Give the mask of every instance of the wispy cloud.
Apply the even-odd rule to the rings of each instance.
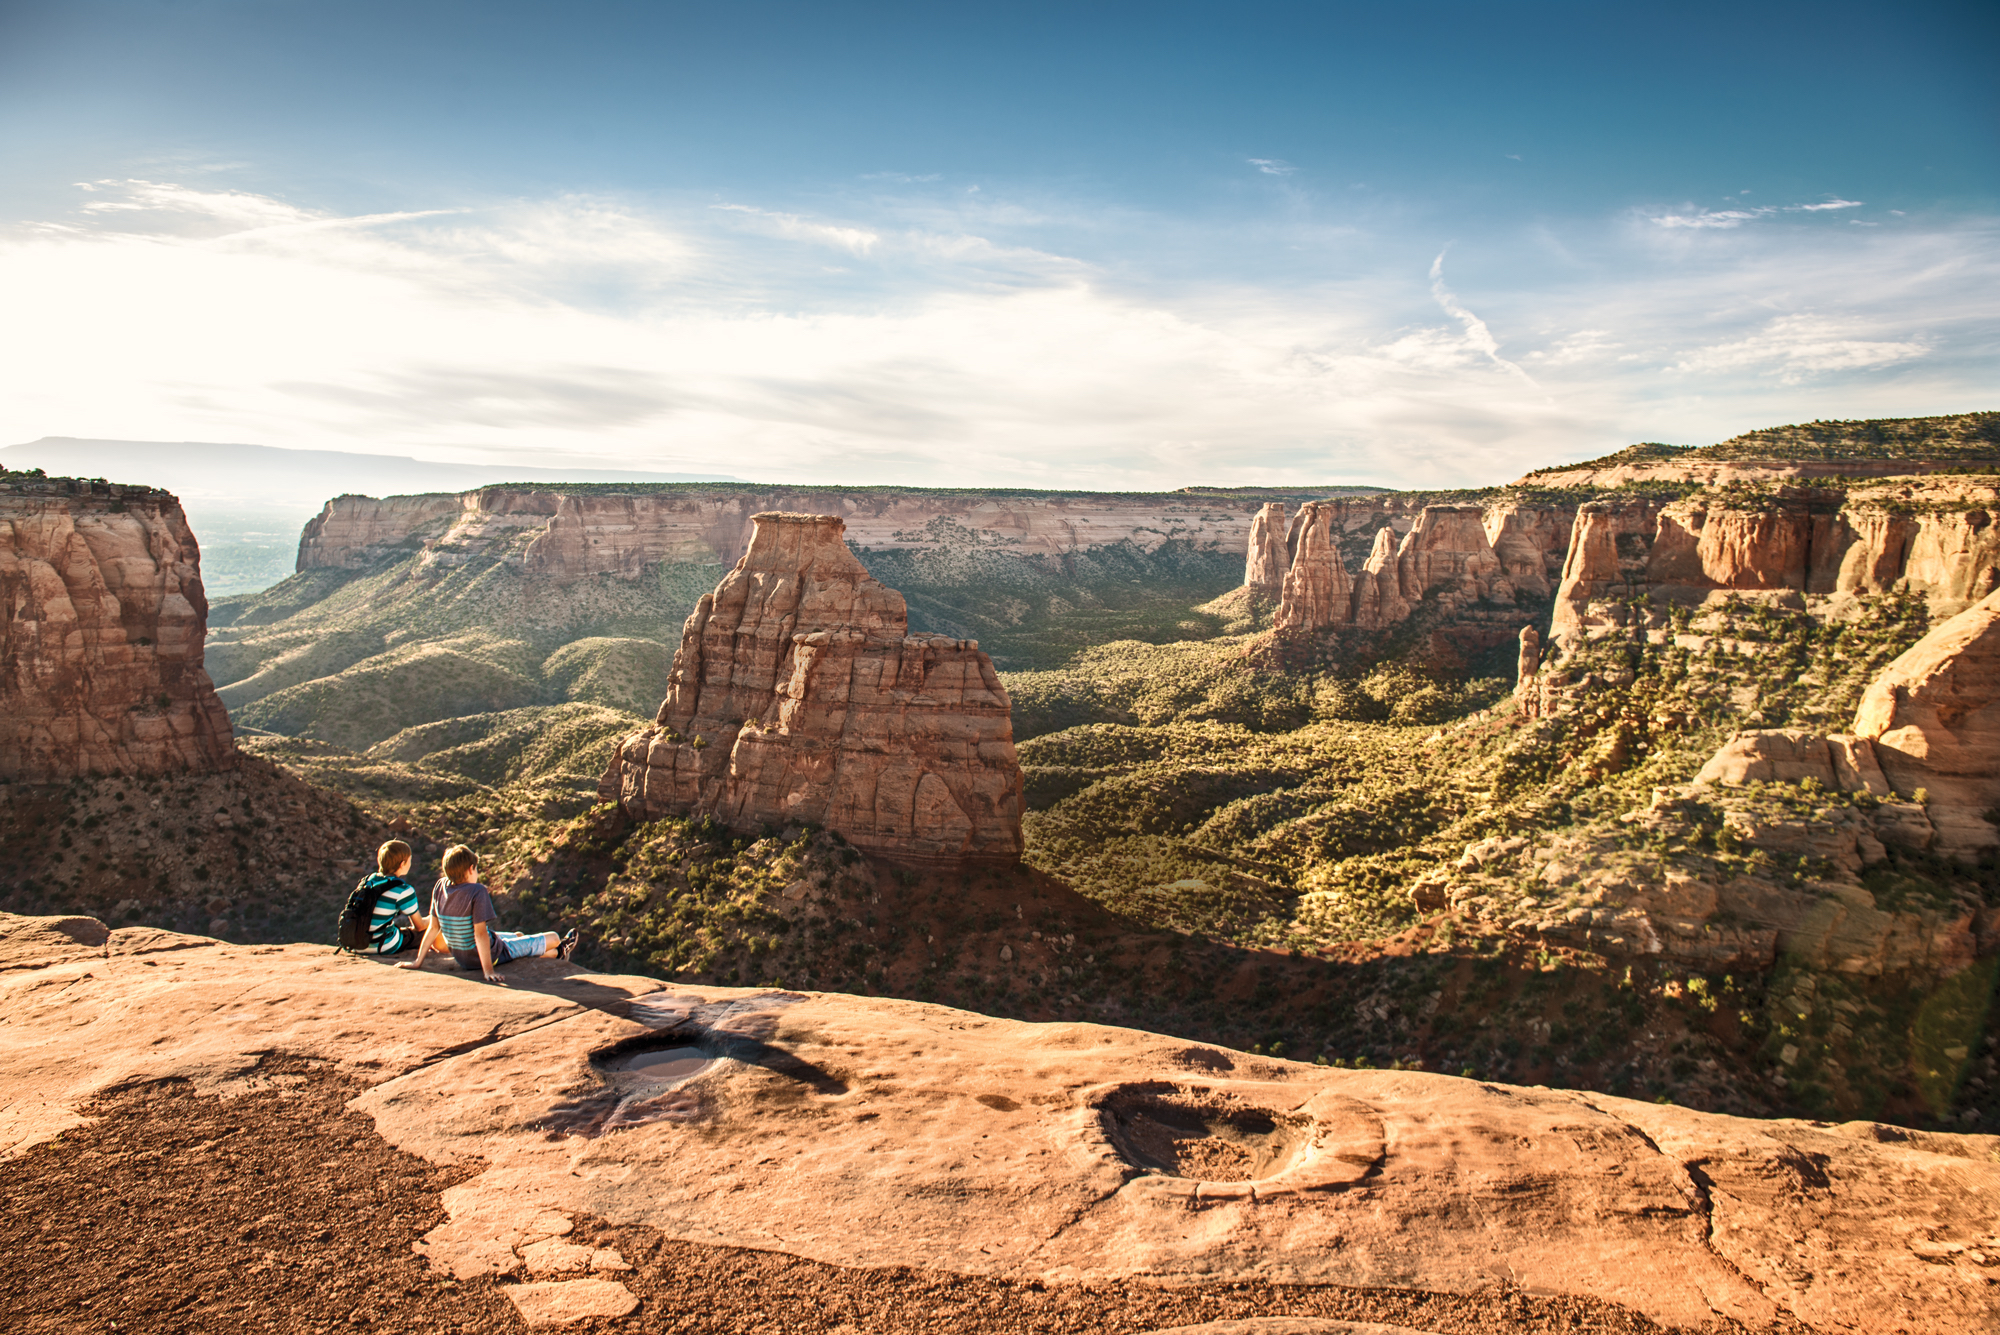
[[[1539,388],[1524,369],[1500,355],[1499,344],[1484,321],[1463,306],[1443,281],[1444,252],[1440,252],[1431,265],[1429,274],[1432,294],[1439,307],[1463,326],[1467,343],[1493,363],[1532,387]]]
[[[1690,212],[1653,215],[1650,219],[1655,225],[1668,228],[1705,229],[1726,229],[1738,227],[1751,220],[1783,213],[1818,212],[1863,207],[1863,202],[1835,198],[1825,202],[1719,210],[1696,209]]]
[[[1920,358],[1931,350],[1925,339],[1886,340],[1855,337],[1857,323],[1809,313],[1779,316],[1749,337],[1701,348],[1674,365],[1675,372],[1698,373],[1745,368],[1777,375],[1790,384],[1831,373],[1879,369]]]
[[[1298,168],[1282,159],[1251,158],[1246,161],[1262,173],[1277,176],[1287,176],[1295,173]]]
[[[796,214],[769,210],[742,204],[723,204],[712,206],[719,210],[740,213],[759,220],[777,234],[792,239],[804,240],[832,245],[859,255],[867,255],[882,238],[875,232],[861,228],[826,223],[808,219]]]

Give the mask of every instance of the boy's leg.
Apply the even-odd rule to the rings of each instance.
[[[496,967],[514,959],[556,956],[560,938],[554,933],[531,933],[491,932],[490,936],[494,946]]]

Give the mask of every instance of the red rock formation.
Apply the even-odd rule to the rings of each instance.
[[[824,824],[863,849],[915,864],[1012,863],[1021,852],[1022,780],[1011,735],[1010,702],[987,657],[972,642],[908,633],[904,599],[872,578],[845,545],[843,520],[833,516],[758,514],[746,554],[688,620],[656,724],[625,739],[616,750],[599,792],[641,819],[699,810],[741,829],[762,824]]]
[[[1522,628],[1519,634],[1519,649],[1517,663],[1517,683],[1514,694],[1529,705],[1531,715],[1540,711],[1532,707],[1538,702],[1536,680],[1540,659],[1540,634],[1533,625]]]
[[[174,496],[149,489],[60,479],[0,482],[0,778],[50,783],[88,774],[149,774],[230,769],[236,761],[230,722],[202,665],[207,603],[200,579],[198,547]]]
[[[1628,588],[1643,572],[1646,546],[1641,546],[1636,554],[1621,551],[1620,539],[1637,536],[1642,544],[1649,544],[1657,522],[1659,508],[1656,502],[1640,499],[1628,501],[1596,501],[1579,506],[1560,585],[1556,595],[1550,638],[1558,643],[1614,623],[1601,611],[1593,610],[1592,603]]]
[[[1482,525],[1504,575],[1515,588],[1546,598],[1555,589],[1574,523],[1576,506],[1504,501],[1487,508]]]
[[[1285,542],[1286,520],[1285,505],[1281,502],[1271,502],[1262,506],[1253,520],[1249,536],[1244,586],[1275,594],[1282,591],[1289,566],[1289,555]]]
[[[1334,516],[1332,510],[1310,502],[1301,507],[1295,521],[1290,567],[1283,582],[1283,599],[1273,622],[1279,630],[1314,630],[1351,621],[1353,584],[1340,557],[1332,527]]]
[[[1392,528],[1385,526],[1377,532],[1373,547],[1355,584],[1352,621],[1361,627],[1377,628],[1401,622],[1409,613],[1409,604],[1402,598],[1400,578],[1396,562],[1396,535]]]
[[[1855,718],[1854,733],[1870,741],[1890,786],[1905,797],[1927,789],[1928,816],[1937,833],[1935,847],[1946,852],[1963,852],[2000,843],[2000,835],[1983,815],[2000,804],[2000,594],[1995,594],[1938,626],[1890,664],[1865,692]]]
[[[1438,591],[1461,601],[1489,595],[1511,600],[1514,591],[1501,574],[1500,563],[1485,533],[1483,508],[1469,505],[1427,505],[1397,551],[1397,566],[1401,597],[1411,605]]]
[[[364,567],[420,549],[429,563],[442,564],[478,557],[515,565],[529,575],[559,584],[603,573],[629,577],[656,561],[726,562],[744,549],[755,513],[798,510],[841,515],[850,540],[870,550],[927,547],[953,536],[1024,555],[1056,555],[1127,542],[1149,552],[1172,540],[1210,548],[1246,549],[1263,499],[1202,493],[1123,494],[893,491],[885,489],[745,488],[693,485],[622,492],[570,493],[543,489],[494,487],[457,495],[335,498],[304,530],[297,569]]]

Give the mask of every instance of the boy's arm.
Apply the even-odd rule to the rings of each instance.
[[[422,967],[430,950],[434,933],[426,929],[420,940],[417,954],[414,960],[400,963],[398,967],[409,969],[417,969]]]
[[[475,943],[485,981],[500,984],[504,980],[498,973],[493,961],[492,943],[486,922],[480,921],[474,925]]]

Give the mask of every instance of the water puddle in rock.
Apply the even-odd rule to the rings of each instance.
[[[659,1081],[678,1081],[698,1074],[712,1065],[715,1059],[699,1048],[690,1045],[636,1052],[618,1059],[611,1065],[610,1069]]]

